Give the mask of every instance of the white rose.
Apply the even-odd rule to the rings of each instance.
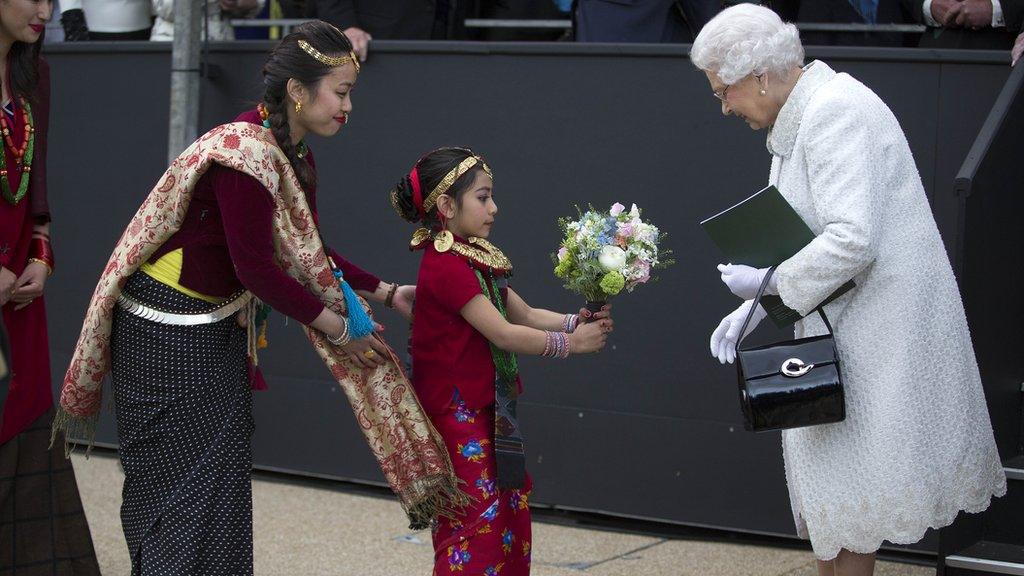
[[[627,253],[617,246],[608,245],[602,248],[598,259],[602,267],[607,271],[615,271],[619,270],[625,265],[627,257]]]

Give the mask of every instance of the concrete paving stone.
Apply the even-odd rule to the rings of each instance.
[[[257,476],[253,483],[254,533],[254,568],[256,576],[425,576],[431,572],[433,556],[429,531],[409,532],[402,511],[395,500]],[[726,543],[659,539],[654,537],[534,522],[533,576],[817,576],[812,557],[808,552]],[[127,576],[130,572],[130,560],[121,529],[119,514],[123,476],[116,455],[106,452],[94,453],[87,461],[81,452],[71,456],[102,572],[107,576]],[[931,576],[935,569],[883,562],[878,564],[875,576]]]
[[[255,570],[256,576],[313,575],[352,575],[381,576],[429,574],[432,564],[433,554],[429,531],[408,532],[405,517],[396,500],[370,497],[300,485],[262,480],[253,482]]]
[[[669,540],[660,544],[593,567],[586,572],[587,576],[630,576],[634,575],[655,576],[779,576],[806,564],[810,564],[813,559],[808,552],[726,543],[680,540]]]
[[[606,531],[600,531],[575,527],[534,522],[532,529],[533,536],[532,553],[533,566],[575,570],[577,574],[599,563],[660,542],[660,538]]]

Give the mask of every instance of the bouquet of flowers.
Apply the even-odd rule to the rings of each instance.
[[[600,212],[591,207],[576,220],[561,217],[558,222],[565,236],[557,253],[552,255],[556,276],[564,280],[566,288],[585,297],[588,302],[587,309],[597,310],[612,296],[619,294],[622,290],[631,291],[638,285],[650,281],[655,270],[663,269],[674,263],[669,257],[671,251],[659,251],[659,244],[665,236],[655,225],[642,221],[640,209],[634,204],[628,212],[622,204],[616,203],[606,212]]]

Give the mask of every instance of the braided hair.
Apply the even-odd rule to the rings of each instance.
[[[271,131],[278,144],[289,160],[303,188],[309,189],[316,184],[316,174],[307,162],[299,158],[297,146],[292,142],[287,111],[288,104],[287,81],[293,77],[313,93],[320,80],[333,69],[312,57],[299,46],[298,41],[304,40],[317,50],[328,56],[341,56],[351,53],[352,47],[346,36],[333,26],[318,20],[299,25],[276,46],[269,56],[262,70],[265,88],[263,102],[267,112]]]
[[[423,199],[432,191],[450,171],[457,167],[464,160],[476,154],[468,148],[454,147],[444,147],[431,152],[419,160],[414,167]],[[437,229],[441,228],[441,219],[436,204],[425,215],[420,213],[414,198],[413,172],[410,172],[398,181],[391,193],[391,202],[396,212],[405,220],[411,223],[422,223],[425,227]],[[469,190],[482,166],[479,163],[458,178],[444,194],[453,198],[457,208],[461,207],[463,193]]]

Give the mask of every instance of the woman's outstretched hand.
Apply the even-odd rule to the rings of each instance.
[[[374,333],[366,337],[352,340],[347,344],[340,347],[356,365],[365,368],[373,368],[382,365],[390,359],[390,352],[386,344],[377,338]],[[382,331],[383,327],[378,324],[378,328],[377,332]]]
[[[407,321],[412,321],[413,307],[415,299],[416,285],[403,285],[398,287],[392,302],[394,309],[402,315]]]

